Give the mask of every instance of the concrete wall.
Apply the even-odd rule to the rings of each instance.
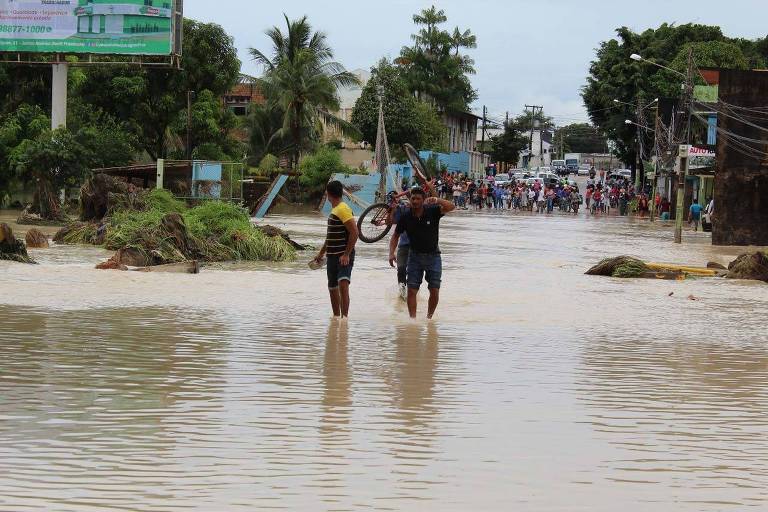
[[[764,155],[758,156],[749,154],[722,136],[718,137],[714,194],[713,245],[768,245],[768,155],[768,137],[765,131],[745,124],[729,116],[719,116],[718,126],[737,135],[763,141],[763,144],[751,144]],[[735,105],[745,107],[765,107],[768,90],[768,72],[724,70],[720,72],[719,100]],[[752,120],[754,123],[768,128],[768,122]]]
[[[374,152],[366,149],[345,148],[340,151],[343,163],[356,169],[357,169],[366,164],[370,165],[374,157]]]

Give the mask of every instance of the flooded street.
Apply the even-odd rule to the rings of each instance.
[[[325,272],[307,269],[311,251],[292,263],[216,265],[197,275],[96,271],[92,267],[110,254],[97,248],[59,247],[29,252],[41,265],[0,264],[0,510],[288,511],[403,510],[440,511],[735,511],[768,509],[768,284],[707,279],[685,281],[625,280],[585,276],[584,271],[604,257],[628,253],[650,261],[705,265],[709,260],[726,264],[744,250],[712,247],[708,234],[685,232],[683,246],[672,244],[672,224],[632,219],[460,212],[442,220],[443,290],[436,320],[412,323],[397,296],[395,271],[388,266],[386,243],[358,244],[349,323],[330,321]],[[267,219],[301,242],[321,245],[325,220],[318,215],[285,215]],[[421,294],[419,317],[425,315],[425,292]]]

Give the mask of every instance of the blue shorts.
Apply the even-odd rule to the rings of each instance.
[[[408,288],[418,290],[425,276],[429,289],[440,289],[442,272],[442,262],[440,253],[417,253],[412,250],[410,251],[407,267],[407,282]]]
[[[339,282],[344,280],[351,282],[352,271],[354,264],[355,252],[353,251],[350,256],[349,264],[345,266],[340,264],[340,260],[341,254],[327,256],[327,267],[328,289],[335,289],[339,287]]]

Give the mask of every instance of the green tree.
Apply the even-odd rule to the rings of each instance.
[[[528,146],[528,139],[521,132],[515,123],[510,123],[505,126],[504,132],[500,135],[491,138],[490,143],[491,148],[490,151],[491,159],[496,162],[502,162],[507,163],[513,166],[517,165],[520,151],[524,149]]]
[[[607,139],[598,129],[587,123],[574,123],[559,128],[555,131],[554,138],[554,145],[563,153],[603,153],[607,152]]]
[[[277,155],[284,155],[292,151],[292,144],[290,138],[283,129],[285,115],[284,111],[276,102],[268,100],[265,104],[253,106],[246,122],[249,134],[249,165],[258,165],[267,154]]]
[[[378,89],[383,87],[383,99],[384,117],[388,141],[392,147],[393,155],[399,154],[399,147],[405,143],[409,143],[420,149],[428,149],[436,151],[445,150],[445,128],[436,110],[432,105],[419,101],[410,93],[408,86],[399,69],[383,58],[371,71],[371,77],[363,90],[354,107],[351,119],[365,141],[375,145],[377,135],[379,106]]]
[[[77,185],[88,170],[88,163],[91,157],[86,149],[71,132],[63,128],[53,131],[49,130],[33,139],[26,139],[15,148],[11,156],[11,163],[18,175],[23,176],[26,182],[34,183],[35,191],[32,207],[32,212],[40,214],[44,219],[55,220],[62,220],[63,216],[57,196],[57,192],[61,187]]]
[[[233,40],[219,25],[202,23],[188,19],[184,19],[184,51],[180,70],[155,68],[140,68],[133,66],[95,66],[85,71],[85,78],[71,96],[81,97],[82,101],[100,108],[118,120],[127,123],[139,141],[142,148],[154,159],[167,157],[170,150],[182,148],[186,130],[187,91],[194,91],[199,98],[208,90],[215,98],[220,98],[237,82],[240,66]],[[195,139],[193,146],[207,142],[215,141]]]
[[[416,102],[416,119],[418,148],[422,150],[429,150],[439,152],[443,152],[447,150],[447,131],[443,121],[434,106],[425,102]]]
[[[230,110],[222,108],[220,96],[216,96],[212,91],[204,90],[196,94],[191,106],[190,140],[194,159],[227,160],[240,160],[244,152],[244,147],[229,135],[238,124],[237,118]],[[187,118],[186,109],[177,118],[172,127],[174,133],[179,134],[180,138],[186,138],[186,132]],[[184,152],[180,147],[176,155],[182,159]]]
[[[413,16],[413,22],[420,28],[412,37],[415,45],[403,47],[396,63],[402,67],[409,89],[421,99],[434,103],[440,110],[466,111],[477,96],[471,85],[468,75],[475,73],[473,59],[459,53],[461,48],[473,48],[477,46],[476,37],[468,30],[462,31],[457,27],[452,34],[440,27],[448,21],[444,11],[433,6]]]
[[[311,143],[317,140],[323,124],[335,126],[345,135],[355,136],[359,134],[354,126],[333,114],[340,108],[337,87],[359,84],[358,78],[345,70],[342,65],[333,60],[333,51],[327,43],[327,36],[322,32],[314,32],[306,17],[291,21],[285,16],[286,32],[275,26],[266,32],[272,43],[271,56],[257,49],[249,49],[253,59],[265,67],[265,73],[259,84],[266,97],[277,104],[284,112],[282,132],[289,136],[293,145],[293,167],[297,166],[301,152],[307,150]]]
[[[743,69],[746,60],[747,66],[763,63],[762,40],[751,42],[727,38],[719,27],[695,24],[675,25],[666,23],[657,28],[637,33],[626,27],[617,28],[617,37],[601,44],[590,66],[590,73],[582,90],[582,97],[592,122],[613,141],[619,158],[634,169],[637,161],[636,148],[637,128],[624,123],[625,119],[634,119],[634,108],[623,104],[636,104],[638,100],[645,105],[656,97],[679,97],[681,78],[677,74],[666,71],[650,64],[631,60],[629,55],[636,53],[659,64],[682,71],[686,69],[688,47],[694,47],[694,55],[700,55],[702,62],[696,64],[701,67],[710,63],[719,67]],[[614,98],[623,103],[614,103]]]
[[[21,104],[15,111],[0,118],[0,199],[10,191],[11,186],[19,177],[13,159],[19,145],[26,140],[37,138],[48,130],[50,126],[50,120],[39,106],[26,104]]]

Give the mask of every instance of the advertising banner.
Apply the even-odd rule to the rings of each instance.
[[[128,55],[168,55],[173,54],[174,0],[0,0],[0,52],[84,53]]]

